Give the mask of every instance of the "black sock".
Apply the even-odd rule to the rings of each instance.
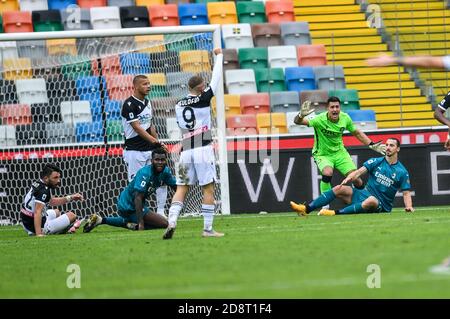
[[[304,205],[306,206],[306,213],[309,214],[312,210],[310,206],[309,205],[309,204]]]

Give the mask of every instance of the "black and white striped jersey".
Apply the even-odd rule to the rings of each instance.
[[[133,96],[124,101],[121,112],[123,128],[124,128],[125,142],[125,150],[148,151],[152,150],[156,147],[138,135],[131,125],[132,122],[138,121],[141,127],[149,132],[152,122],[153,117],[150,102],[146,99],[140,100]]]
[[[45,207],[43,213],[45,217],[45,211],[49,202],[51,198],[51,188],[45,185],[41,179],[37,181],[33,182],[30,189],[25,196],[22,205],[22,210],[26,211],[23,213],[28,213],[28,215],[34,215],[36,202],[43,204]]]

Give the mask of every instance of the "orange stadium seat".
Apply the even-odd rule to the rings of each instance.
[[[207,7],[209,22],[211,24],[236,24],[238,23],[236,7],[235,2],[231,1],[226,1],[222,2],[208,2]]]
[[[292,1],[267,1],[265,9],[266,9],[266,13],[267,19],[269,23],[273,23],[290,22],[295,21],[294,11],[294,7]]]
[[[11,125],[32,124],[32,118],[31,109],[29,105],[23,104],[6,104],[1,106],[0,107],[0,116],[3,125]]]
[[[24,32],[33,32],[33,26],[31,12],[26,11],[22,12],[18,11],[9,11],[3,13],[3,24],[5,33]]]
[[[151,26],[175,26],[179,25],[178,8],[176,4],[169,4],[165,5],[153,5],[149,6],[149,14],[150,22]]]
[[[327,61],[325,45],[321,44],[312,44],[310,45],[301,45],[297,46],[297,52],[298,62],[299,66],[315,66],[326,65]]]
[[[134,90],[133,83],[133,75],[129,74],[125,75],[105,75],[107,85],[108,95],[111,100],[118,100],[122,101],[126,99],[133,94]]]
[[[246,115],[241,115],[227,116],[226,123],[227,121],[227,131],[228,135],[257,135],[257,127],[256,116],[253,114],[244,114]]]
[[[256,115],[258,132],[260,134],[283,134],[288,132],[286,120],[286,113],[260,113]]]
[[[75,56],[78,54],[77,51],[76,40],[74,39],[50,39],[52,40],[47,40],[47,44],[46,42],[48,53],[50,55],[70,55]]]
[[[122,74],[119,56],[117,55],[111,55],[113,56],[109,56],[102,58],[101,57],[102,75],[118,75]],[[92,64],[93,75],[99,75],[98,62],[97,60],[92,60],[91,66]]]
[[[247,114],[266,113],[270,112],[270,97],[269,93],[257,93],[253,94],[242,94],[240,99],[241,109],[241,114]]]
[[[107,0],[77,0],[77,3],[80,8],[86,8],[99,7],[103,7],[107,6]]]
[[[165,0],[135,0],[135,5],[138,6],[142,6],[159,5],[163,5],[165,4]]]

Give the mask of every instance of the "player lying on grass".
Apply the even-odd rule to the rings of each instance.
[[[346,129],[363,144],[383,155],[385,154],[385,146],[380,142],[375,143],[368,138],[366,134],[355,127],[349,115],[341,111],[340,102],[339,98],[335,97],[330,97],[327,102],[327,112],[324,112],[312,118],[307,117],[315,110],[310,108],[310,101],[306,101],[301,105],[301,110],[294,120],[294,124],[306,125],[314,128],[314,145],[312,153],[314,159],[322,176],[320,184],[320,189],[321,193],[331,190],[331,181],[334,169],[337,169],[342,175],[346,176],[351,172],[355,171],[356,167],[345,147],[343,143],[343,134]],[[363,181],[359,178],[355,178],[353,181],[354,186],[361,189],[363,188]]]
[[[389,138],[386,143],[386,157],[372,158],[365,162],[362,167],[351,173],[343,180],[341,184],[336,186],[331,190],[324,193],[308,204],[304,205],[291,202],[292,208],[297,212],[299,216],[304,216],[313,211],[332,202],[334,199],[339,198],[349,205],[342,209],[336,210],[322,209],[317,215],[331,216],[337,214],[369,213],[388,212],[392,211],[392,205],[398,190],[403,191],[403,198],[406,212],[413,212],[412,201],[410,190],[410,182],[408,172],[398,159],[398,154],[400,150],[400,143],[398,139],[394,138]],[[344,185],[353,181],[365,173],[369,174],[367,185],[364,189],[360,189]]]
[[[63,205],[72,201],[76,201],[83,200],[83,196],[78,193],[62,197],[52,197],[52,191],[60,186],[62,170],[54,164],[46,164],[40,175],[40,180],[33,182],[30,189],[24,198],[21,209],[21,218],[23,227],[28,234],[40,237],[51,234],[59,234],[69,232],[75,232],[80,225],[80,221],[77,221],[75,213],[70,211],[62,215],[58,209],[48,209],[47,206],[58,206]]]
[[[164,184],[176,189],[176,181],[167,164],[167,154],[165,150],[161,148],[156,148],[152,153],[151,164],[139,169],[136,175],[119,196],[117,205],[119,217],[101,217],[96,214],[91,215],[84,227],[83,232],[89,232],[97,226],[103,224],[135,230],[139,230],[161,228],[167,228],[168,224],[167,220],[164,216],[151,212],[146,202],[146,198],[156,191],[155,190]]]

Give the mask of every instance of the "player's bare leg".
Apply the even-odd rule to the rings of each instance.
[[[189,190],[189,185],[178,185],[175,193],[172,199],[172,203],[169,209],[169,213],[168,224],[167,228],[163,236],[163,239],[171,239],[175,231],[176,226],[178,217],[183,207],[183,203],[187,193]]]
[[[225,235],[223,233],[217,232],[213,230],[214,208],[215,210],[214,201],[214,181],[212,183],[202,186],[203,195],[202,212],[204,220],[204,228],[202,236],[205,237],[221,237]]]
[[[165,228],[169,227],[168,226],[168,222],[167,219],[159,214],[155,213],[149,213],[145,215],[144,214],[143,220],[144,218],[145,229]]]

